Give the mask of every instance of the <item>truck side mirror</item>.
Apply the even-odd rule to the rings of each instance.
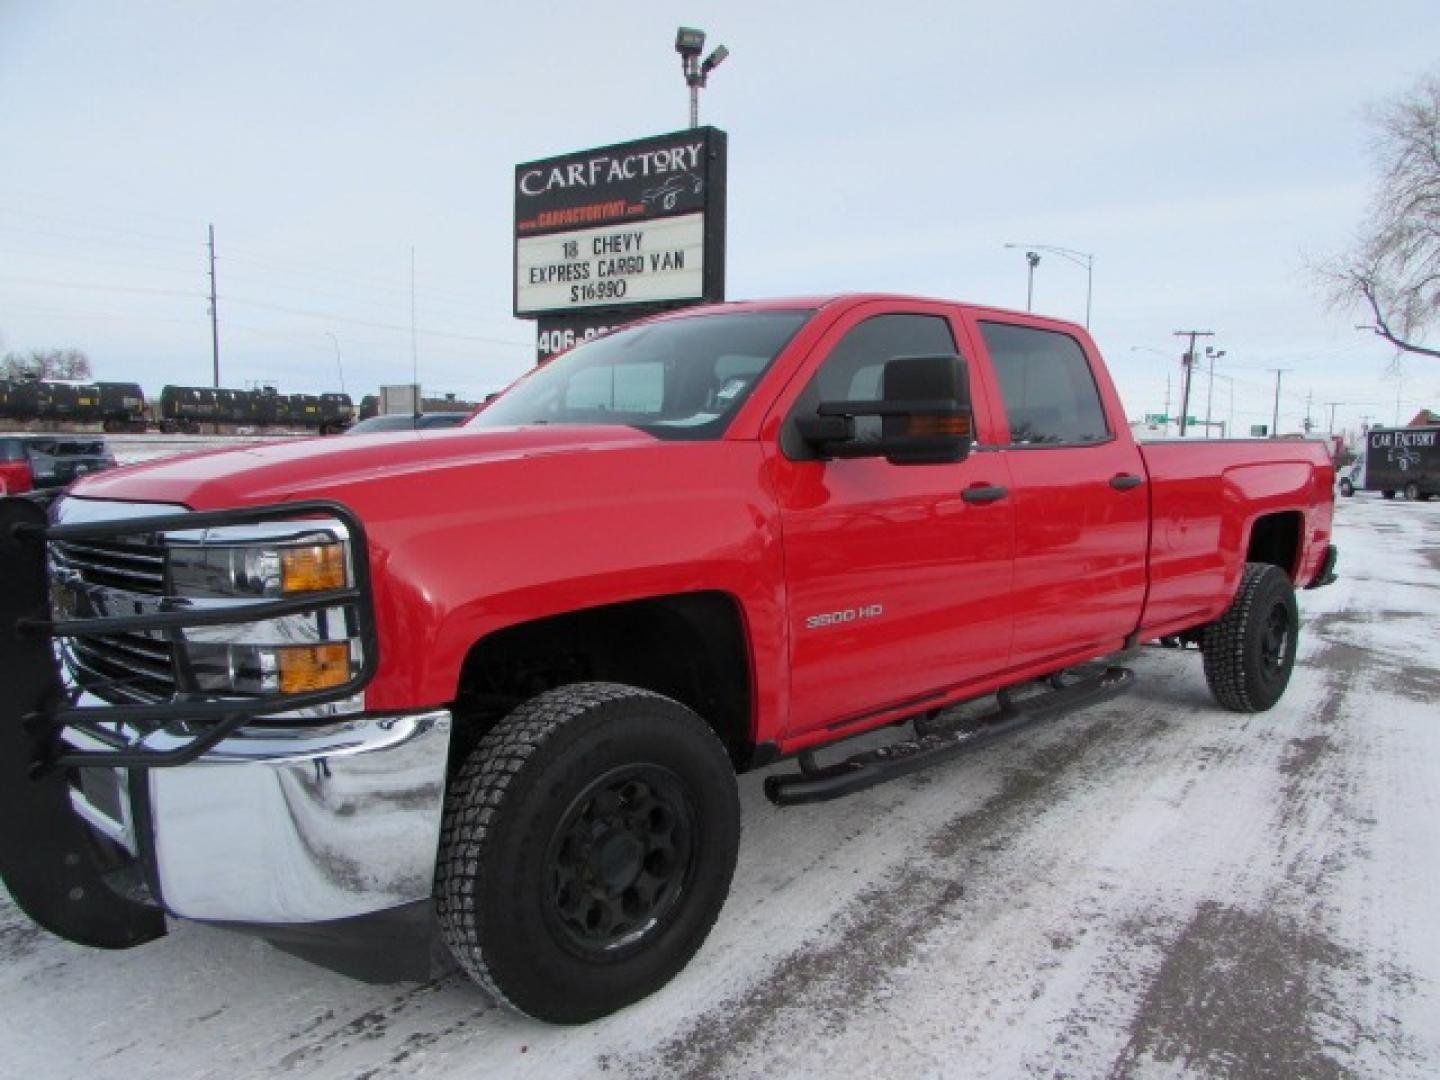
[[[824,458],[847,458],[879,456],[896,465],[957,463],[967,457],[973,440],[973,421],[967,371],[963,359],[954,355],[894,357],[883,366],[880,401],[829,401],[820,403],[815,416],[796,419],[798,434]],[[881,417],[879,437],[866,438],[857,434],[855,418],[871,416]]]

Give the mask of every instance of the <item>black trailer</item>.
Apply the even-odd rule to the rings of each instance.
[[[1380,492],[1388,500],[1398,493],[1407,500],[1415,501],[1440,495],[1440,425],[1402,428],[1372,428],[1367,435],[1365,458],[1358,482],[1346,490],[1346,483],[1342,479],[1342,494],[1352,494],[1355,487]]]

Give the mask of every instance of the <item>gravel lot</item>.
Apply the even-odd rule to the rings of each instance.
[[[548,1028],[507,1015],[457,976],[424,985],[370,988],[324,972],[239,935],[185,924],[149,947],[122,953],[89,952],[38,932],[0,895],[0,1075],[72,1077],[881,1076],[1434,1076],[1440,1073],[1440,937],[1433,908],[1440,881],[1440,503],[1410,505],[1362,495],[1339,506],[1340,582],[1302,597],[1301,659],[1287,697],[1272,713],[1250,717],[1221,712],[1207,697],[1197,654],[1141,650],[1134,693],[928,772],[825,806],[778,810],[763,799],[760,773],[741,778],[746,830],[734,892],[713,935],[690,968],[658,996],[584,1029]]]

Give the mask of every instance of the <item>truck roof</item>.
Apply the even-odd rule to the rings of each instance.
[[[963,308],[978,315],[994,315],[1009,318],[1020,318],[1074,330],[1085,330],[1081,324],[1068,320],[1011,309],[947,298],[908,294],[873,292],[857,292],[742,300],[683,308],[660,315],[655,318],[682,317],[699,313],[744,310],[769,310],[820,309],[835,305],[852,305],[869,302],[941,304]]]

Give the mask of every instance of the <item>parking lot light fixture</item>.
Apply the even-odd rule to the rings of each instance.
[[[1045,252],[1057,255],[1086,269],[1087,280],[1086,307],[1084,325],[1088,330],[1091,322],[1093,287],[1093,270],[1094,254],[1054,245],[1027,243],[1007,243],[1003,246],[1008,249],[1021,248],[1027,249],[1027,259],[1035,252]]]
[[[717,46],[702,63],[700,56],[704,49],[706,34],[702,30],[681,26],[677,31],[674,48],[681,57],[682,68],[690,94],[690,125],[692,129],[699,126],[699,91],[707,85],[709,74],[728,58],[729,50],[723,45]]]

